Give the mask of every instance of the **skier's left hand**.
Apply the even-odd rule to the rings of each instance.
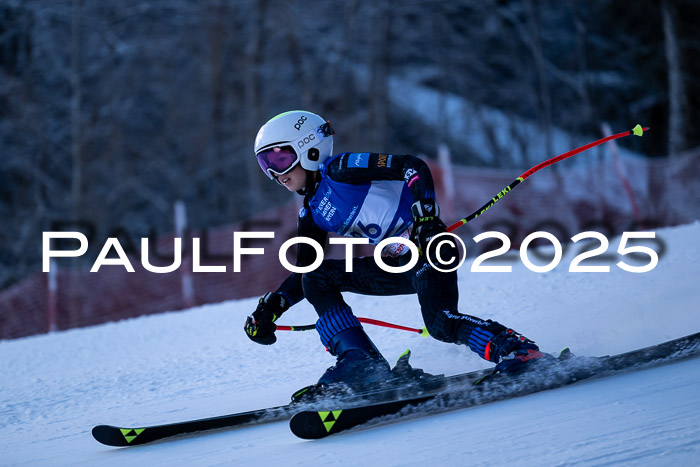
[[[428,251],[428,245],[433,238],[438,235],[446,232],[446,226],[439,217],[439,209],[434,200],[429,200],[425,201],[418,201],[413,204],[411,210],[413,216],[414,224],[411,236],[411,240],[417,245],[422,255],[426,256],[430,255],[430,260],[437,265],[446,265],[440,258],[459,258],[459,252],[453,241],[449,243],[445,246],[446,250],[441,250],[439,257],[436,257],[436,251]]]
[[[439,217],[439,209],[434,200],[427,200],[425,201],[417,201],[412,205],[411,210],[414,224],[411,236],[411,240],[417,245],[422,255],[427,253],[427,246],[431,239],[438,234],[446,232],[446,227]]]

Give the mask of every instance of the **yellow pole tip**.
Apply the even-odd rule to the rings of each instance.
[[[428,332],[427,327],[423,327],[420,334],[421,337],[428,337],[431,335]]]
[[[637,124],[632,130],[633,134],[637,136],[642,136],[644,131],[644,128],[639,124]]]

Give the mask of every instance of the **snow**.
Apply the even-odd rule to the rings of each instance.
[[[303,441],[293,436],[284,422],[218,432],[119,450],[98,444],[90,435],[91,426],[102,423],[129,426],[207,417],[285,403],[293,391],[314,381],[334,359],[324,351],[315,332],[278,332],[278,342],[272,346],[258,346],[247,339],[242,330],[244,319],[254,308],[255,298],[0,343],[0,440],[0,465],[362,465],[601,465],[621,463],[639,465],[696,465],[700,447],[700,358],[482,406],[366,429],[361,429],[319,441]],[[569,248],[561,264],[548,274],[538,274],[526,269],[517,256],[509,256],[512,273],[472,273],[469,259],[460,270],[460,301],[463,312],[498,320],[536,340],[544,350],[555,352],[567,345],[582,356],[618,353],[700,331],[698,278],[700,274],[700,223],[689,225],[655,231],[666,247],[656,269],[637,275],[619,269],[612,260],[610,273],[569,273],[567,267],[578,248]],[[364,326],[389,361],[410,346],[413,365],[434,373],[452,374],[489,366],[466,349],[392,329]],[[357,315],[422,328],[419,308],[415,296],[371,297],[346,294]],[[309,324],[316,319],[312,308],[304,301],[285,314],[279,324]],[[610,251],[616,251],[619,239],[610,239]]]

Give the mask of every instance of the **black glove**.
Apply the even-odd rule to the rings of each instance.
[[[411,236],[411,240],[417,245],[422,255],[426,255],[430,254],[430,258],[434,265],[449,267],[451,266],[441,263],[436,256],[435,245],[433,245],[429,253],[427,247],[433,237],[439,234],[447,232],[446,226],[439,217],[439,208],[434,200],[421,200],[414,203],[411,208],[413,219],[413,228]],[[440,257],[445,261],[449,261],[452,257],[459,259],[459,251],[453,241],[450,246],[445,245],[440,250]]]
[[[434,200],[424,200],[422,201],[416,201],[411,207],[411,211],[413,218],[413,228],[411,236],[411,240],[417,245],[422,254],[426,253],[428,244],[433,237],[441,233],[446,232],[446,227],[439,217],[439,209]]]
[[[253,314],[246,319],[244,329],[248,337],[254,342],[264,345],[270,345],[276,343],[276,337],[274,333],[277,326],[273,323],[290,307],[287,301],[282,295],[275,293],[267,293],[260,299],[257,307]]]

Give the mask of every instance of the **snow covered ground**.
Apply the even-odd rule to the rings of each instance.
[[[125,449],[110,448],[96,443],[89,434],[92,426],[103,423],[130,426],[211,416],[286,403],[291,392],[314,381],[334,361],[322,348],[315,332],[278,332],[278,343],[268,347],[252,344],[241,331],[245,317],[255,308],[256,298],[0,343],[0,465],[9,465],[443,465],[603,465],[620,463],[638,465],[697,465],[700,448],[700,358],[497,403],[344,434],[319,441],[303,441],[291,435],[286,422],[218,432]],[[656,231],[666,247],[657,267],[649,273],[633,274],[617,268],[612,260],[610,273],[569,273],[573,247],[557,269],[545,274],[530,272],[513,256],[513,273],[471,273],[469,261],[460,269],[461,311],[501,321],[537,341],[544,350],[555,352],[567,345],[583,356],[618,353],[700,331],[700,223]],[[413,352],[412,364],[431,372],[452,374],[488,366],[466,349],[394,330],[364,326],[389,361],[410,346]],[[356,314],[422,328],[419,306],[414,296],[382,298],[346,295]],[[279,324],[307,324],[315,321],[315,313],[306,302],[287,312]],[[617,249],[617,240],[611,238],[610,251]]]

